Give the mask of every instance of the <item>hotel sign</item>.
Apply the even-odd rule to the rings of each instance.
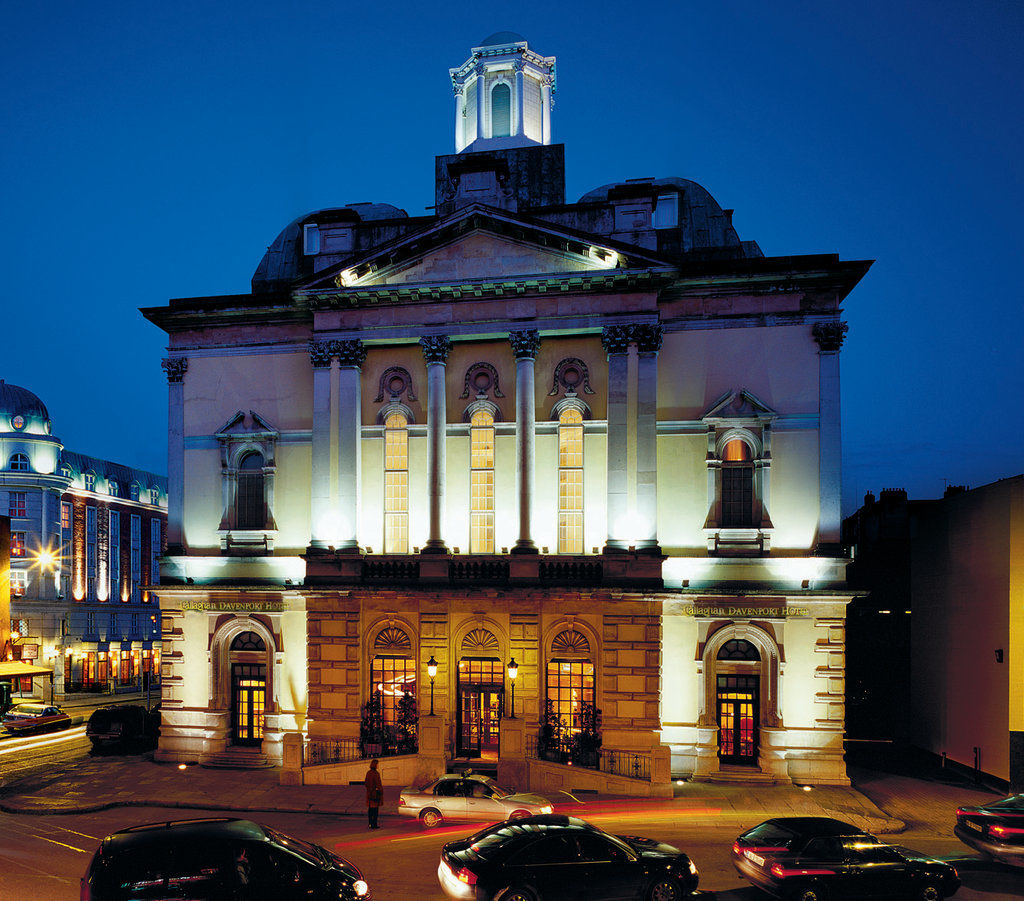
[[[182,602],[182,611],[215,612],[246,613],[265,613],[284,612],[284,602],[279,600],[245,601],[186,601]]]
[[[729,618],[802,618],[811,616],[810,608],[802,607],[774,606],[740,606],[700,605],[684,605],[681,609],[682,614],[688,616],[711,616]]]

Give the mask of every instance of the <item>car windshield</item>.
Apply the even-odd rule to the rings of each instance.
[[[1006,810],[1024,810],[1024,794],[1010,795],[1004,799],[985,805],[985,809]]]
[[[327,860],[315,845],[278,832],[272,829],[264,827],[264,830],[274,843],[283,847],[310,863],[319,866]]]
[[[507,797],[513,794],[513,792],[499,785],[491,779],[484,780],[476,780],[487,786],[494,797],[499,799]]]
[[[28,704],[23,704],[17,706],[11,711],[11,715],[30,716],[41,716],[48,710],[44,705]]]

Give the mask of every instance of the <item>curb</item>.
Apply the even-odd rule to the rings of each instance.
[[[11,814],[35,816],[48,815],[69,815],[95,813],[118,808],[132,808],[149,807],[219,811],[229,810],[244,813],[266,813],[311,814],[333,816],[365,816],[365,810],[354,812],[316,807],[250,807],[230,806],[223,804],[172,802],[164,800],[128,800],[106,802],[97,804],[60,807],[38,807],[28,808],[0,802],[0,812]]]

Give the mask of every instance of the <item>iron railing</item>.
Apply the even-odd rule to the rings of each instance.
[[[602,749],[592,752],[581,752],[569,741],[547,742],[542,748],[537,736],[526,735],[526,757],[534,759],[544,759],[554,762],[587,768],[610,774],[647,781],[651,779],[651,757],[650,753],[617,749]]]
[[[376,758],[382,758],[417,753],[416,745],[404,747],[392,743],[370,744],[363,743],[357,738],[343,738],[339,739],[310,739],[304,744],[303,765],[314,765],[345,762]]]

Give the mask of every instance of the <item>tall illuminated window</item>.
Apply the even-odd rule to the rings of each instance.
[[[491,90],[491,137],[502,137],[511,135],[511,91],[509,85],[504,83],[500,83]]]
[[[753,515],[754,490],[753,481],[754,470],[751,449],[747,443],[740,439],[734,439],[725,444],[722,455],[722,526],[735,528],[750,527],[754,526]]]
[[[393,412],[386,417],[384,434],[385,440],[385,450],[384,549],[386,554],[404,554],[409,552],[408,531],[408,421],[405,415],[399,412]]]
[[[239,464],[236,500],[236,526],[240,529],[263,529],[266,525],[266,516],[264,470],[265,463],[263,455],[255,451],[246,455]]]
[[[563,554],[581,554],[583,550],[583,417],[581,411],[570,406],[559,415],[559,491],[558,524],[558,553]]]
[[[494,467],[495,439],[494,418],[490,411],[482,409],[473,414],[471,420],[471,516],[470,552],[475,554],[494,553]]]

